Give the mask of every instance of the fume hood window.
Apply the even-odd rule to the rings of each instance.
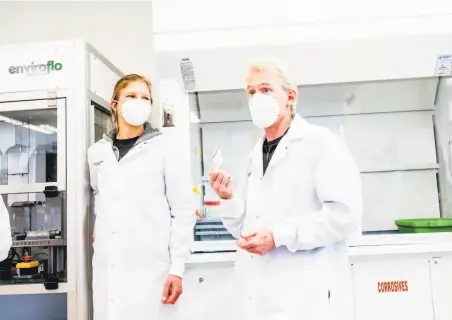
[[[108,134],[112,129],[113,131],[113,125],[110,112],[100,106],[94,106],[94,142],[96,142],[102,139],[104,134]]]
[[[452,78],[442,77],[439,82],[437,78],[412,79],[334,84],[298,87],[297,111],[308,123],[327,128],[341,137],[347,145],[361,172],[364,208],[362,230],[366,233],[384,232],[388,233],[399,232],[395,220],[409,218],[429,218],[452,217],[452,112],[449,106],[452,99]],[[250,153],[263,132],[255,127],[252,123],[244,90],[226,90],[193,93],[197,98],[190,100],[191,110],[198,110],[201,139],[193,137],[190,142],[201,145],[204,189],[203,194],[205,217],[197,223],[197,235],[205,235],[195,240],[220,240],[227,234],[216,214],[220,208],[215,202],[219,199],[209,185],[208,178],[213,152],[220,146],[224,159],[223,168],[230,173],[237,185],[246,168]]]
[[[58,152],[57,135],[57,113],[56,109],[30,110],[0,112],[0,151],[2,155],[1,160],[1,183],[8,185],[57,182],[57,156]]]

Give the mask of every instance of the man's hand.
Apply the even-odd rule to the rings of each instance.
[[[164,284],[163,292],[161,301],[165,304],[175,304],[178,299],[182,293],[183,292],[182,285],[182,280],[180,277],[172,275],[168,275],[168,277]]]
[[[267,230],[260,230],[254,233],[246,234],[242,234],[241,239],[237,241],[238,246],[242,249],[248,252],[253,254],[264,255],[266,254],[275,248],[275,244],[272,231]]]
[[[227,199],[231,199],[232,197],[232,182],[231,178],[225,171],[221,170],[214,170],[210,172],[210,184],[211,186],[220,198],[225,200]]]

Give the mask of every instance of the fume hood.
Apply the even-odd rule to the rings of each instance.
[[[177,98],[178,107],[174,110],[188,109],[200,121],[190,121],[190,145],[202,150],[202,159],[191,158],[193,162],[192,167],[203,176],[205,201],[218,200],[206,184],[210,158],[216,148],[220,147],[224,156],[224,166],[235,178],[243,172],[247,155],[261,133],[251,123],[244,88],[244,78],[247,65],[263,56],[289,67],[298,89],[297,112],[311,123],[326,127],[344,138],[362,173],[365,208],[363,223],[363,232],[376,232],[397,230],[394,220],[405,218],[433,218],[452,211],[447,205],[447,197],[437,189],[447,187],[437,181],[443,177],[444,159],[438,155],[448,148],[448,139],[442,135],[444,122],[438,117],[450,113],[443,96],[447,94],[449,79],[438,77],[452,74],[451,58],[446,54],[452,51],[450,34],[331,42],[303,43],[279,46],[241,47],[183,51],[157,51],[157,63],[160,79],[171,82],[185,92],[186,98]],[[167,91],[162,91],[162,100],[171,101]],[[197,128],[200,133],[193,134],[193,128]]]

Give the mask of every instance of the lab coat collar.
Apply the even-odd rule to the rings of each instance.
[[[141,142],[149,140],[153,138],[162,134],[158,129],[154,129],[150,124],[151,123],[146,122],[144,125],[144,131],[142,135],[139,138],[136,143],[137,144]],[[103,135],[103,139],[108,142],[113,143],[114,140],[117,134],[117,131],[118,130],[114,129],[108,133]]]
[[[282,160],[285,156],[290,143],[297,140],[302,139],[307,135],[309,128],[309,123],[300,116],[296,114],[290,126],[290,128],[284,137],[280,141],[276,150],[268,166],[267,170],[268,170]],[[252,152],[252,158],[255,166],[257,166],[261,173],[263,173],[262,154],[262,146],[265,139],[265,135],[262,135]]]
[[[306,136],[308,128],[309,125],[307,121],[297,114],[296,114],[290,126],[290,128],[286,135],[288,140],[294,140],[301,139]]]
[[[297,114],[296,114],[292,122],[288,131],[285,136],[281,139],[280,144],[284,142],[301,139],[306,136],[308,129],[309,124],[307,121]],[[265,141],[265,135],[263,134],[260,138],[255,147],[253,152],[261,153],[262,149],[263,142]]]

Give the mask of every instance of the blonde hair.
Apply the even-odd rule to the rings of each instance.
[[[283,89],[287,91],[297,90],[297,88],[293,81],[292,81],[286,68],[283,67],[281,63],[270,61],[260,61],[251,63],[248,69],[246,80],[248,83],[251,76],[256,73],[263,72],[270,72],[276,75],[281,80]],[[296,101],[295,101],[287,106],[290,108],[291,116],[293,117],[295,116]]]
[[[152,87],[151,83],[146,77],[136,74],[128,74],[119,79],[115,85],[112,96],[111,100],[117,100],[119,98],[121,91],[127,87],[130,83],[137,82],[142,82],[148,87],[150,95],[150,100],[152,104]],[[118,117],[115,111],[112,110],[112,122],[118,132]]]

